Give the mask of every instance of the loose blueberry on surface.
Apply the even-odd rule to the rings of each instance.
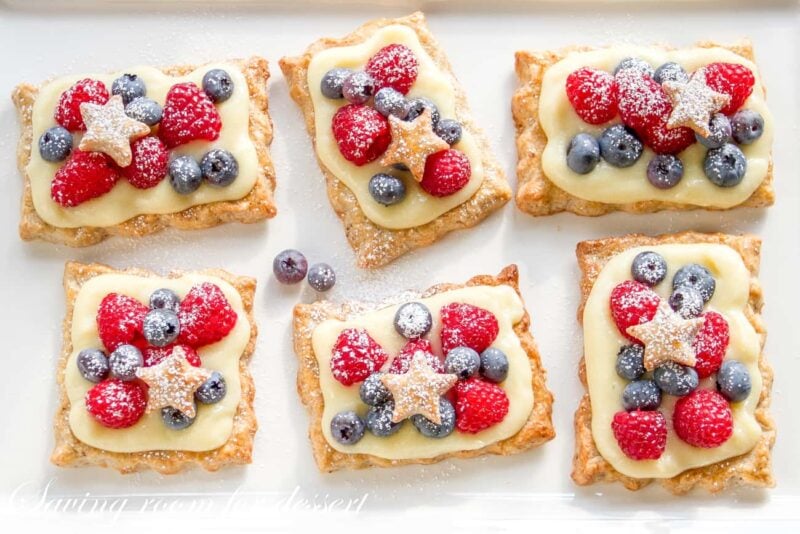
[[[432,316],[429,310],[424,304],[417,302],[409,302],[400,306],[396,312],[394,319],[394,328],[400,335],[408,339],[418,339],[427,334],[430,330],[432,326]]]
[[[326,72],[321,81],[320,86],[320,90],[325,97],[332,99],[339,99],[343,98],[343,88],[345,79],[352,74],[352,70],[345,68],[335,68]]]
[[[724,397],[731,402],[739,402],[745,400],[749,395],[752,387],[750,374],[746,366],[737,360],[725,360],[721,366],[717,373],[716,382],[717,388]]]
[[[156,290],[150,295],[149,302],[149,307],[152,309],[161,309],[170,310],[177,313],[180,306],[180,297],[173,291],[166,288],[161,288]]]
[[[682,286],[688,286],[697,290],[703,298],[704,303],[708,302],[714,294],[716,283],[714,278],[708,269],[698,264],[687,264],[679,269],[675,274],[673,278],[673,291]]]
[[[709,124],[710,136],[704,137],[696,132],[695,136],[698,142],[704,146],[711,149],[718,148],[731,141],[732,133],[732,126],[730,121],[727,116],[721,113],[716,113],[711,118]]]
[[[571,140],[567,150],[567,154],[566,159],[568,167],[574,172],[581,174],[589,174],[595,167],[600,159],[600,148],[596,139],[592,136],[586,133],[579,133]]]
[[[96,383],[103,381],[108,376],[109,370],[109,364],[108,359],[104,353],[98,349],[84,349],[78,354],[76,362],[79,371],[86,380]]]
[[[229,73],[222,69],[212,69],[205,74],[202,80],[202,86],[203,90],[212,102],[218,103],[226,101],[232,95],[234,88],[234,83]]]
[[[618,352],[615,369],[618,375],[622,378],[629,381],[638,380],[645,372],[643,361],[644,349],[643,345],[637,344],[632,344],[621,347]]]
[[[632,262],[631,269],[631,273],[634,280],[652,287],[660,283],[665,277],[667,273],[667,261],[659,254],[652,251],[646,251],[638,253]]]
[[[624,407],[627,411],[638,410],[655,410],[660,406],[662,399],[661,391],[655,381],[651,380],[637,380],[628,384],[624,389],[622,398]]]
[[[391,115],[401,119],[405,119],[409,110],[409,102],[403,94],[396,90],[390,87],[384,87],[376,92],[374,96],[374,106],[376,110],[387,118]]]
[[[163,423],[169,428],[173,430],[182,430],[194,424],[195,418],[191,418],[182,412],[173,407],[170,406],[162,408],[161,415]]]
[[[200,166],[204,178],[212,185],[219,187],[224,187],[229,185],[237,178],[239,169],[238,164],[235,158],[229,151],[222,149],[212,149],[204,155],[201,161]]]
[[[418,117],[426,108],[430,110],[432,122],[435,128],[440,119],[440,114],[437,106],[429,99],[420,97],[409,100],[409,110],[405,120],[412,121]]]
[[[225,397],[227,390],[226,382],[223,376],[217,371],[213,371],[211,376],[196,390],[194,395],[196,400],[203,404],[213,404],[219,402]]]
[[[674,81],[683,83],[688,82],[689,77],[683,67],[676,63],[672,62],[667,62],[658,67],[653,74],[653,78],[657,83],[661,84],[666,81]]]
[[[125,114],[129,117],[145,124],[149,126],[153,126],[161,121],[163,114],[163,108],[155,101],[146,97],[140,97],[131,101],[125,108]]]
[[[193,157],[186,155],[175,157],[169,164],[168,171],[171,185],[176,192],[183,195],[191,194],[199,188],[202,182],[203,177],[201,168],[197,162]]]
[[[144,317],[142,330],[145,338],[152,346],[161,347],[168,345],[176,340],[180,332],[180,325],[178,317],[174,311],[165,309],[155,309],[148,312]]]
[[[331,434],[336,441],[345,445],[351,445],[356,443],[361,440],[364,435],[366,426],[364,420],[353,411],[338,412],[331,420],[330,425]]]
[[[653,374],[654,380],[660,389],[665,393],[674,396],[684,396],[695,390],[699,384],[699,378],[697,373],[694,368],[682,365],[669,361],[655,369]]]
[[[449,401],[444,398],[440,398],[439,407],[441,421],[438,425],[423,416],[418,414],[414,415],[410,418],[413,425],[423,436],[431,438],[443,438],[451,434],[455,427],[456,416],[454,407]]]
[[[704,159],[704,171],[709,180],[716,185],[722,187],[732,187],[738,185],[743,180],[747,166],[746,158],[740,149],[734,144],[728,143],[719,148],[709,150]]]
[[[598,141],[600,149],[601,156],[606,162],[615,167],[622,168],[630,167],[638,161],[643,151],[643,145],[634,132],[620,123],[604,130]]]
[[[684,168],[680,159],[676,156],[669,154],[658,154],[652,158],[648,165],[646,173],[648,181],[657,188],[662,189],[669,189],[676,186],[681,180],[684,174]]]
[[[125,344],[120,346],[110,354],[108,361],[109,365],[110,376],[125,381],[136,379],[136,370],[143,365],[143,357],[141,352],[136,346]]]
[[[303,280],[307,274],[308,268],[307,260],[302,253],[294,249],[286,249],[277,254],[273,261],[273,272],[276,278],[280,283],[287,284],[294,284]]]
[[[135,74],[124,74],[113,81],[111,91],[113,95],[120,95],[125,105],[133,101],[134,99],[145,96],[146,92],[146,87],[142,79]]]
[[[404,183],[400,178],[384,173],[379,173],[372,176],[368,185],[369,192],[375,201],[385,206],[390,206],[398,203],[404,199],[406,195],[406,188]]]
[[[394,402],[390,401],[378,406],[371,407],[367,413],[365,420],[366,426],[369,431],[376,436],[381,437],[386,437],[392,435],[400,429],[402,422],[398,423],[393,423],[391,419],[394,406]]]
[[[454,348],[447,353],[444,362],[444,368],[446,373],[457,375],[459,379],[465,380],[477,374],[480,368],[480,355],[474,350],[468,347],[462,346]]]
[[[483,351],[480,355],[480,373],[483,377],[492,382],[497,383],[503,382],[507,378],[509,367],[509,363],[506,354],[499,349],[490,347]]]
[[[40,137],[38,143],[39,151],[41,156],[45,161],[54,162],[59,162],[65,160],[72,150],[73,140],[72,134],[65,128],[61,126],[54,126],[45,131]]]
[[[673,310],[679,314],[682,318],[687,319],[699,317],[702,313],[704,304],[704,299],[700,292],[695,288],[690,286],[685,285],[676,288],[669,298],[669,304]]]
[[[434,132],[443,140],[452,146],[460,141],[462,134],[462,127],[460,123],[453,119],[442,119],[434,126]]]
[[[735,113],[731,119],[731,126],[733,139],[740,144],[750,144],[754,142],[762,136],[764,128],[764,119],[758,112],[748,109],[742,109]]]
[[[654,71],[652,66],[648,63],[640,58],[634,57],[626,57],[616,67],[613,72],[614,75],[624,70],[633,69],[649,76],[654,76]]]
[[[318,263],[313,265],[309,268],[307,277],[309,285],[318,292],[324,292],[330,290],[334,285],[336,281],[336,277],[335,272],[331,266],[325,263]]]
[[[391,394],[380,379],[385,374],[381,372],[375,372],[368,376],[361,384],[359,388],[359,396],[364,403],[370,406],[379,406],[391,400]]]
[[[342,93],[345,99],[354,104],[363,104],[373,95],[375,88],[375,82],[370,75],[363,71],[356,71],[351,74],[345,79],[342,90]]]

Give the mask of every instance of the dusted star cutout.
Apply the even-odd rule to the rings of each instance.
[[[694,366],[696,362],[696,355],[692,344],[695,337],[705,322],[704,318],[684,319],[670,308],[669,304],[662,300],[653,319],[649,322],[628,327],[626,332],[640,341],[644,344],[644,368],[650,372],[669,360],[687,366]]]
[[[429,155],[449,148],[449,144],[434,133],[431,112],[426,108],[418,117],[411,121],[404,121],[392,115],[389,118],[392,140],[381,159],[380,164],[386,166],[397,164],[402,164],[406,166],[417,181],[422,181],[424,174],[426,161]]]
[[[457,375],[437,373],[430,364],[422,351],[418,351],[414,355],[408,371],[404,374],[386,374],[381,377],[382,382],[392,395],[394,400],[394,409],[391,422],[398,423],[413,415],[419,414],[436,424],[441,424],[440,399],[457,381]]]
[[[85,102],[80,105],[80,111],[87,129],[80,142],[79,148],[83,151],[101,152],[108,155],[121,167],[127,167],[132,161],[131,141],[143,137],[150,133],[150,127],[127,116],[124,111],[123,101],[121,95],[114,95],[103,105]]]
[[[207,369],[192,366],[186,359],[186,352],[180,347],[175,347],[170,355],[159,363],[150,367],[139,367],[135,374],[149,386],[148,394],[147,413],[171,406],[190,418],[195,417],[196,413],[194,398],[195,391],[206,381],[210,378],[212,373]]]
[[[673,109],[667,121],[668,128],[674,128],[685,126],[693,130],[703,137],[708,137],[711,133],[709,127],[711,116],[722,109],[730,100],[729,96],[714,90],[707,85],[704,69],[700,69],[693,74],[688,82],[666,81],[661,85],[672,103]]]

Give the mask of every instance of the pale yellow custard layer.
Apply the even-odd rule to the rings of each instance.
[[[250,339],[250,326],[240,295],[231,285],[219,278],[196,274],[188,274],[175,279],[116,274],[104,274],[91,279],[82,286],[75,301],[72,322],[71,340],[73,351],[66,364],[64,386],[70,402],[69,425],[76,438],[87,445],[112,452],[138,452],[156,450],[208,451],[222,446],[228,439],[232,431],[234,418],[241,396],[241,385],[239,373],[239,361]],[[81,376],[76,364],[77,355],[84,348],[104,348],[98,336],[96,318],[100,302],[108,293],[115,292],[132,297],[146,304],[152,291],[162,287],[171,289],[183,298],[193,286],[205,282],[211,282],[220,288],[238,317],[235,326],[226,337],[216,343],[198,349],[203,368],[220,372],[226,381],[227,393],[219,403],[208,405],[198,403],[195,423],[183,430],[171,430],[162,421],[159,410],[144,415],[134,426],[124,429],[109,429],[96,422],[86,409],[84,398],[86,393],[94,384]]]
[[[48,224],[62,228],[74,228],[84,226],[104,227],[118,224],[138,215],[175,213],[197,205],[243,198],[251,191],[257,178],[259,166],[256,150],[249,136],[249,93],[246,78],[237,66],[228,62],[203,66],[185,76],[175,77],[165,75],[160,70],[147,66],[140,66],[111,74],[87,74],[62,77],[45,84],[40,90],[33,108],[32,126],[33,130],[31,158],[26,170],[30,179],[33,202],[37,214]],[[177,83],[192,82],[201,87],[204,74],[214,68],[220,68],[229,72],[234,84],[234,91],[229,99],[216,105],[222,121],[222,129],[216,142],[194,141],[169,150],[171,157],[178,155],[191,155],[199,162],[205,153],[214,148],[222,148],[231,152],[238,162],[240,174],[232,184],[223,188],[213,187],[205,183],[191,195],[180,195],[173,190],[167,177],[156,186],[145,190],[136,189],[122,177],[110,192],[74,207],[63,207],[53,201],[50,195],[51,183],[56,171],[64,164],[47,162],[40,157],[37,141],[45,130],[56,125],[54,114],[60,95],[77,81],[86,77],[102,81],[110,93],[112,81],[124,73],[135,73],[145,82],[147,90],[146,96],[156,101],[163,107],[168,90]],[[81,136],[77,131],[74,135],[77,139]]]
[[[431,340],[435,353],[440,354],[440,309],[451,302],[468,303],[491,311],[497,318],[500,332],[492,345],[506,353],[509,363],[508,377],[501,385],[510,400],[509,412],[501,422],[477,434],[462,433],[457,430],[445,438],[438,439],[423,437],[408,419],[398,432],[388,437],[377,437],[367,431],[362,439],[354,445],[342,445],[332,438],[330,431],[330,420],[341,411],[354,410],[364,417],[369,407],[359,399],[359,384],[344,386],[333,377],[330,369],[331,351],[340,332],[347,328],[364,329],[391,355],[383,370],[388,369],[392,358],[399,353],[406,341],[394,330],[393,319],[399,304],[353,317],[345,321],[329,320],[322,323],[313,331],[312,344],[319,366],[320,389],[324,400],[324,410],[321,423],[324,436],[331,447],[344,453],[362,453],[393,460],[435,457],[442,454],[477,449],[510,437],[517,433],[527,421],[533,406],[532,374],[529,359],[512,327],[523,318],[524,309],[520,298],[510,286],[476,286],[452,290],[419,300],[428,307],[433,317],[433,327],[427,338]]]
[[[737,252],[725,245],[711,244],[672,244],[631,249],[612,258],[599,275],[588,298],[583,316],[586,371],[592,411],[592,434],[600,454],[617,470],[625,475],[638,478],[669,478],[689,469],[716,463],[747,452],[755,446],[762,432],[754,414],[763,384],[759,369],[760,339],[744,313],[749,297],[749,272]],[[613,434],[611,423],[615,413],[622,410],[622,392],[628,382],[615,373],[616,356],[620,347],[629,343],[619,332],[611,315],[609,301],[611,292],[616,285],[629,278],[632,259],[643,250],[652,250],[662,255],[668,263],[667,277],[654,289],[664,300],[670,297],[673,274],[683,265],[697,263],[706,267],[716,279],[716,291],[704,310],[718,311],[730,326],[730,343],[724,358],[738,360],[747,366],[752,382],[752,391],[744,401],[732,404],[733,420],[733,435],[719,447],[707,449],[693,447],[677,437],[672,428],[671,418],[676,397],[664,394],[661,410],[667,420],[668,438],[665,453],[657,460],[632,460],[621,451]],[[714,389],[713,375],[699,384],[702,389]]]
[[[585,200],[609,203],[627,203],[652,200],[674,202],[707,207],[728,208],[744,202],[762,183],[768,170],[773,139],[773,120],[766,104],[759,73],[755,64],[740,56],[722,48],[696,48],[667,51],[654,48],[627,46],[617,46],[586,52],[574,52],[547,69],[544,75],[539,106],[539,122],[547,137],[547,144],[542,155],[542,165],[545,175],[557,186],[572,195]],[[704,174],[703,163],[707,148],[696,142],[678,155],[684,165],[684,176],[677,186],[663,191],[651,185],[646,176],[647,165],[655,154],[652,150],[646,147],[641,157],[633,166],[626,168],[613,167],[601,159],[593,171],[585,175],[574,173],[566,164],[567,149],[573,136],[583,131],[598,137],[608,125],[621,122],[619,116],[604,125],[596,126],[583,122],[573,109],[566,95],[565,85],[568,75],[582,67],[593,67],[611,72],[622,59],[630,56],[641,57],[655,68],[668,61],[678,62],[689,73],[712,62],[723,62],[743,64],[753,72],[755,79],[754,91],[742,107],[757,111],[764,119],[764,133],[757,141],[749,145],[738,145],[747,158],[747,171],[741,183],[733,187],[725,188],[714,185]]]
[[[438,198],[427,194],[409,174],[384,167],[377,161],[359,167],[346,160],[341,154],[332,133],[331,122],[335,112],[348,101],[327,99],[319,90],[321,79],[328,70],[337,67],[363,69],[370,57],[388,44],[403,44],[413,51],[418,61],[418,76],[407,96],[408,98],[425,97],[433,101],[439,109],[441,117],[458,119],[455,113],[456,95],[449,74],[441,71],[422,46],[416,33],[409,27],[401,25],[383,27],[365,41],[357,45],[327,49],[314,55],[309,65],[307,78],[315,115],[316,147],[317,154],[323,165],[352,191],[366,217],[379,226],[390,229],[412,228],[427,223],[468,200],[480,187],[484,174],[480,150],[476,139],[465,127],[461,139],[454,148],[464,152],[470,162],[472,172],[469,182],[461,190],[450,196]],[[392,206],[383,206],[374,200],[368,190],[369,178],[380,172],[387,172],[402,178],[406,186],[407,196],[399,203]]]

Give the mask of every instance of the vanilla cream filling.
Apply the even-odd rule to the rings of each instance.
[[[744,313],[749,297],[749,272],[738,254],[728,246],[715,244],[672,244],[626,250],[610,260],[600,273],[587,300],[583,316],[586,371],[592,411],[592,434],[599,452],[613,467],[624,475],[640,478],[669,478],[689,469],[715,463],[747,452],[752,449],[760,438],[762,430],[754,415],[762,387],[761,375],[758,366],[760,339]],[[634,460],[627,457],[618,446],[611,427],[614,414],[622,410],[622,392],[628,382],[615,373],[615,363],[619,348],[629,342],[619,332],[611,315],[609,301],[611,292],[616,285],[630,278],[631,263],[636,254],[645,250],[655,251],[665,258],[669,268],[666,279],[653,289],[665,300],[670,296],[673,275],[683,264],[696,263],[707,267],[716,280],[716,291],[704,310],[718,311],[730,326],[730,341],[725,358],[739,360],[747,367],[752,381],[752,390],[745,400],[731,405],[733,416],[733,435],[719,447],[707,449],[693,447],[677,437],[672,428],[671,419],[676,398],[665,394],[660,409],[668,422],[668,437],[665,453],[657,460]],[[714,389],[713,376],[701,381],[700,389]]]
[[[320,390],[325,404],[321,422],[323,434],[331,447],[344,453],[364,453],[391,460],[426,458],[463,450],[474,450],[510,437],[520,430],[530,415],[533,405],[532,375],[529,360],[513,328],[523,317],[524,309],[520,298],[510,286],[496,286],[476,286],[452,290],[419,300],[428,307],[433,317],[433,328],[428,336],[436,353],[440,354],[440,308],[452,302],[467,303],[486,309],[495,315],[499,324],[499,333],[492,346],[506,353],[509,363],[508,377],[501,385],[510,400],[509,412],[501,422],[476,434],[463,433],[456,430],[446,438],[436,439],[422,436],[408,419],[399,431],[388,437],[375,437],[368,430],[360,441],[352,445],[342,445],[333,438],[330,431],[330,420],[339,412],[353,410],[364,417],[369,407],[359,399],[359,384],[344,386],[332,376],[330,365],[332,349],[339,334],[346,328],[364,329],[391,355],[382,370],[387,370],[392,360],[407,341],[394,330],[393,319],[399,304],[350,318],[345,321],[327,320],[315,329],[312,336],[313,349],[319,365]]]
[[[223,446],[232,432],[234,418],[241,396],[241,385],[239,371],[239,360],[250,339],[250,326],[240,295],[230,284],[216,277],[190,273],[177,278],[155,278],[121,274],[104,274],[91,279],[84,284],[76,297],[72,319],[71,341],[74,351],[67,361],[63,384],[70,402],[69,425],[76,438],[89,446],[113,452],[136,452],[160,450],[207,451]],[[83,378],[77,368],[76,359],[79,352],[87,348],[104,349],[97,332],[96,315],[101,301],[108,293],[117,292],[147,303],[152,292],[161,287],[173,289],[182,299],[193,286],[205,282],[213,283],[220,288],[238,317],[234,328],[219,342],[198,349],[203,368],[220,372],[226,381],[227,391],[225,397],[218,403],[207,405],[198,403],[196,421],[184,430],[172,430],[163,423],[159,410],[146,414],[133,426],[125,429],[109,429],[96,422],[86,409],[84,398],[86,392],[95,385]]]
[[[744,202],[762,183],[768,171],[773,137],[773,120],[766,104],[759,73],[755,64],[740,56],[722,48],[696,48],[668,51],[652,48],[629,46],[618,46],[594,51],[571,53],[545,71],[539,105],[539,122],[547,137],[547,143],[542,155],[542,166],[545,174],[554,184],[572,195],[586,200],[608,203],[626,203],[644,201],[667,201],[707,207],[727,208]],[[570,170],[566,163],[566,154],[570,141],[577,133],[585,132],[597,137],[611,124],[620,122],[619,116],[604,125],[594,126],[582,121],[574,111],[566,95],[565,85],[568,75],[579,68],[588,66],[612,72],[621,59],[630,56],[640,57],[655,67],[669,61],[678,62],[689,73],[712,62],[725,62],[745,65],[754,73],[755,81],[753,92],[742,107],[757,111],[764,119],[764,133],[757,141],[749,145],[738,145],[747,159],[747,171],[741,183],[733,187],[725,188],[714,185],[704,174],[703,162],[707,149],[699,143],[695,143],[678,155],[684,166],[684,177],[674,188],[662,190],[650,184],[646,175],[647,166],[655,154],[652,150],[646,147],[641,157],[633,166],[626,168],[613,167],[601,159],[593,171],[585,175],[580,175]]]
[[[426,193],[409,173],[396,171],[380,165],[379,160],[360,167],[346,160],[341,154],[332,133],[332,119],[336,111],[347,101],[327,99],[319,90],[321,79],[328,70],[337,67],[363,69],[370,57],[388,44],[403,44],[413,51],[418,61],[418,76],[407,96],[408,98],[427,97],[436,104],[442,118],[460,119],[455,112],[456,97],[451,76],[440,70],[422,46],[416,33],[409,26],[393,25],[380,29],[364,42],[353,46],[331,48],[315,54],[309,65],[307,78],[315,115],[316,149],[318,157],[327,169],[352,191],[365,215],[375,224],[390,229],[403,229],[423,225],[468,200],[480,187],[484,173],[478,141],[467,128],[463,129],[461,140],[453,147],[465,153],[470,162],[472,174],[468,183],[459,191],[447,197],[435,197]],[[387,172],[402,178],[406,187],[406,198],[392,206],[383,206],[374,200],[368,190],[369,179],[379,172]]]
[[[255,183],[259,165],[256,150],[249,136],[249,93],[246,78],[237,66],[228,62],[203,66],[185,76],[174,77],[163,74],[160,70],[147,66],[139,66],[112,74],[87,74],[62,77],[47,83],[40,90],[32,111],[33,136],[30,162],[27,167],[34,207],[38,215],[48,224],[61,228],[74,228],[83,226],[106,227],[121,223],[137,215],[175,213],[194,206],[213,202],[237,200],[247,195]],[[205,153],[214,148],[222,148],[231,152],[238,162],[240,174],[232,184],[223,188],[214,187],[204,183],[197,191],[188,195],[180,195],[173,190],[167,177],[156,186],[147,190],[136,189],[122,177],[110,192],[74,207],[63,207],[51,199],[50,188],[54,175],[64,162],[53,163],[42,160],[38,147],[38,141],[43,132],[56,124],[54,114],[60,95],[77,81],[86,77],[102,81],[110,93],[113,80],[125,73],[135,73],[145,82],[147,90],[146,96],[156,101],[163,107],[168,90],[177,83],[192,82],[201,87],[204,74],[215,67],[229,72],[234,84],[234,91],[229,99],[216,105],[222,122],[219,138],[215,141],[194,141],[170,150],[170,156],[190,155],[199,162]]]

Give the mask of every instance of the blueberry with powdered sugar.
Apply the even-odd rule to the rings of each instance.
[[[637,254],[632,262],[631,269],[631,273],[634,280],[652,287],[660,283],[666,277],[667,271],[667,261],[659,254],[652,251],[644,251]]]
[[[679,269],[675,274],[673,278],[673,291],[682,286],[688,286],[698,290],[705,304],[710,300],[714,293],[716,285],[715,279],[707,268],[698,264],[687,264]]]
[[[507,377],[509,369],[509,364],[508,359],[505,353],[499,349],[491,347],[483,351],[480,355],[480,367],[479,372],[484,378],[492,382],[497,383],[503,382]]]
[[[177,315],[174,311],[166,309],[155,309],[148,312],[145,316],[142,325],[142,331],[145,338],[152,346],[159,347],[163,347],[170,344],[176,340],[180,332],[180,323]]]
[[[172,290],[165,288],[159,288],[150,295],[149,302],[149,307],[152,309],[159,309],[170,310],[177,313],[180,306],[180,297]]]
[[[444,361],[444,368],[446,373],[457,375],[459,379],[465,380],[477,374],[480,368],[480,355],[474,350],[465,346],[461,346],[451,349],[447,354]]]
[[[318,292],[324,292],[330,290],[335,285],[336,279],[335,272],[331,266],[325,263],[318,263],[311,266],[308,271],[307,278],[309,285]]]
[[[194,393],[195,399],[202,404],[213,404],[219,402],[225,397],[227,390],[226,382],[222,374],[217,371],[213,371],[211,375]]]
[[[711,118],[708,125],[710,133],[706,138],[695,131],[695,138],[704,146],[711,149],[718,148],[729,142],[732,137],[732,127],[731,122],[726,115],[719,113],[715,113]]]
[[[104,352],[98,349],[83,349],[78,355],[76,361],[77,366],[80,373],[86,380],[96,383],[103,381],[108,376],[109,370],[109,362]]]
[[[622,168],[626,168],[635,164],[641,156],[643,151],[643,144],[636,135],[633,130],[621,124],[617,124],[605,129],[602,133],[598,141],[601,156],[606,162],[615,167]]]
[[[363,381],[359,387],[359,396],[364,403],[370,406],[379,406],[391,400],[392,396],[388,389],[387,389],[380,378],[385,374],[381,372],[375,372],[370,375]]]
[[[374,96],[374,108],[378,111],[385,117],[394,116],[400,119],[405,119],[409,110],[409,102],[403,94],[396,90],[390,87],[384,87],[377,91]]]
[[[67,129],[61,126],[54,126],[45,131],[40,137],[38,143],[39,151],[43,160],[50,162],[58,162],[62,161],[68,157],[72,150],[73,142],[73,136]]]
[[[732,187],[738,185],[743,180],[747,166],[746,158],[740,149],[735,145],[731,143],[726,143],[722,147],[709,150],[706,155],[703,164],[705,174],[712,183],[720,187]]]
[[[200,166],[204,178],[212,185],[219,187],[225,187],[231,184],[237,178],[239,169],[237,160],[229,151],[222,149],[213,149],[206,153],[201,160]]]
[[[137,98],[145,96],[146,92],[146,87],[143,81],[138,75],[126,73],[113,81],[111,91],[113,95],[120,95],[125,105]]]
[[[161,121],[163,114],[163,108],[155,101],[146,97],[140,97],[133,100],[125,106],[125,114],[129,117],[145,124],[149,126],[153,126]]]
[[[402,179],[386,173],[379,173],[372,176],[368,184],[368,190],[375,201],[384,206],[390,206],[400,202],[406,197],[406,188]]]
[[[624,408],[628,411],[637,410],[654,410],[658,408],[662,401],[662,392],[654,380],[637,380],[628,384],[623,391],[622,399]]]
[[[169,406],[161,409],[161,417],[164,424],[169,428],[173,430],[182,430],[194,424],[195,418],[189,417],[187,415],[173,407]]]
[[[741,109],[731,119],[732,138],[738,143],[746,145],[754,142],[762,136],[764,128],[764,119],[758,112],[748,109]]]
[[[219,103],[223,102],[229,99],[233,92],[234,88],[234,83],[228,72],[222,69],[212,69],[205,74],[202,80],[202,86],[203,90],[212,102]]]
[[[410,419],[415,428],[424,436],[429,438],[440,439],[450,435],[455,429],[456,416],[454,407],[446,398],[440,398],[439,405],[440,423],[438,424],[419,414],[412,415]]]
[[[426,335],[430,330],[432,326],[432,316],[428,308],[423,304],[419,302],[408,302],[399,307],[394,318],[394,328],[399,334],[408,339],[418,339]]]
[[[685,83],[689,81],[689,76],[683,67],[676,63],[672,62],[667,62],[658,67],[653,74],[653,78],[657,83],[661,84],[667,81],[671,81]]]
[[[648,181],[655,187],[659,189],[669,189],[676,186],[682,180],[684,173],[684,168],[683,164],[679,158],[671,154],[657,154],[649,163],[647,167],[646,174]]]
[[[666,394],[679,397],[687,395],[696,389],[699,384],[699,378],[695,369],[691,367],[681,365],[672,361],[668,361],[655,369],[653,376],[654,380],[660,389]]]
[[[748,370],[746,366],[737,360],[726,360],[722,364],[717,373],[716,382],[717,388],[722,395],[731,402],[739,402],[744,400],[748,397],[752,387],[751,378]]]
[[[574,172],[578,174],[588,174],[595,168],[600,159],[600,148],[598,142],[592,135],[585,133],[580,133],[573,137],[568,146],[566,158],[567,166]]]
[[[348,101],[354,104],[363,104],[373,95],[375,88],[375,82],[370,75],[363,71],[356,71],[349,75],[344,81],[342,89],[343,97]]]
[[[322,78],[320,84],[320,92],[326,97],[332,99],[339,99],[343,98],[343,91],[344,81],[352,74],[352,70],[345,68],[335,68],[326,72]]]
[[[702,313],[704,304],[704,299],[700,292],[695,288],[687,285],[683,285],[675,289],[669,298],[670,307],[683,318],[687,319],[699,317]]]
[[[372,434],[378,437],[387,437],[397,432],[404,422],[396,423],[392,422],[392,416],[394,408],[394,404],[391,400],[382,405],[371,407],[367,413],[365,420],[366,427]]]
[[[622,346],[618,352],[615,368],[616,372],[621,378],[631,381],[639,379],[646,371],[643,363],[644,349],[643,345],[636,344]]]
[[[168,167],[168,172],[171,186],[178,194],[185,195],[191,194],[199,188],[202,182],[203,176],[200,166],[193,157],[186,155],[182,155],[171,160]]]
[[[462,127],[459,122],[453,119],[442,119],[434,126],[434,133],[451,146],[456,144],[461,139],[462,133]]]
[[[641,58],[635,57],[627,57],[622,60],[615,68],[613,72],[614,75],[627,70],[633,70],[645,75],[650,76],[654,76],[654,70],[652,66]]]
[[[136,372],[143,364],[143,357],[141,352],[137,347],[127,344],[123,344],[116,348],[109,356],[109,366],[110,376],[125,381],[129,381],[136,378]]]
[[[364,420],[351,410],[338,413],[331,419],[330,428],[331,433],[334,439],[338,442],[345,445],[351,445],[357,443],[364,435],[366,426]]]
[[[440,119],[440,114],[437,106],[430,100],[424,97],[420,97],[409,100],[409,110],[405,120],[409,121],[413,121],[427,109],[431,111],[431,121],[434,127],[436,126]]]

